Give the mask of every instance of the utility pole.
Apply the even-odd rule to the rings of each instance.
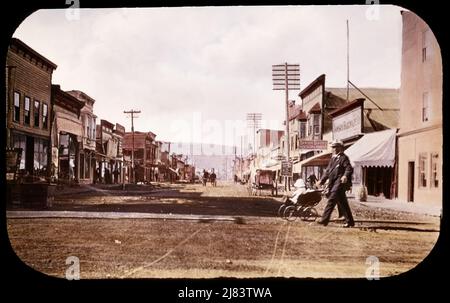
[[[253,154],[257,155],[256,154],[256,128],[260,128],[260,123],[262,116],[262,114],[260,113],[247,113],[247,119],[248,125],[249,127],[253,127],[253,137],[254,141],[253,148]]]
[[[290,160],[290,149],[289,120],[289,90],[300,90],[300,68],[298,64],[293,64],[283,63],[285,64],[273,65],[272,66],[273,90],[285,90],[286,121],[285,119],[285,143],[286,149],[285,153],[286,159],[285,161],[288,161],[292,171],[292,164]],[[286,175],[285,184],[285,189],[290,190],[289,176]]]
[[[141,111],[139,110],[133,110],[133,109],[129,111],[124,111],[125,114],[130,114],[131,118],[131,122],[132,138],[132,177],[132,181],[134,184],[136,180],[135,177],[135,171],[134,152],[134,122],[135,114],[141,113]],[[136,117],[137,119],[137,116]]]
[[[347,28],[347,102],[349,102],[349,69],[349,23],[347,18],[346,22]]]
[[[240,156],[240,176],[241,182],[243,178],[242,174],[243,158],[243,136],[241,136],[241,141]]]

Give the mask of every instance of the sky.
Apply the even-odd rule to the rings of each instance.
[[[199,142],[232,145],[239,145],[241,134],[252,141],[246,122],[246,113],[262,113],[262,128],[282,129],[285,112],[285,92],[272,90],[272,65],[286,63],[300,65],[301,90],[322,74],[326,74],[326,87],[346,87],[347,63],[346,19],[349,19],[350,53],[350,80],[359,87],[399,88],[401,60],[401,7],[391,6],[268,6],[250,7],[219,7],[137,8],[58,10],[39,10],[24,20],[12,36],[20,39],[48,59],[58,65],[53,74],[52,84],[59,84],[63,90],[81,90],[96,100],[94,111],[98,118],[123,125],[130,131],[131,119],[123,111],[132,109],[142,111],[134,121],[135,131],[151,131],[157,135],[156,139],[163,141]],[[299,100],[298,91],[289,91],[289,99]]]

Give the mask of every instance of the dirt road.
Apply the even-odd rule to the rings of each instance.
[[[111,211],[240,216],[258,216],[261,220],[223,221],[161,220],[147,219],[71,219],[63,218],[19,219],[8,218],[8,231],[12,247],[16,253],[25,263],[39,271],[53,276],[64,277],[67,268],[66,257],[75,256],[80,260],[81,278],[126,278],[147,277],[162,278],[175,277],[192,278],[239,277],[365,277],[368,267],[367,258],[371,256],[378,258],[380,276],[388,276],[407,271],[420,263],[433,247],[439,234],[438,218],[393,211],[368,208],[351,204],[356,219],[404,220],[425,222],[421,225],[407,224],[379,224],[377,229],[366,228],[374,224],[358,223],[357,228],[343,229],[333,222],[327,227],[318,226],[311,222],[296,221],[290,223],[275,216],[280,202],[270,197],[249,197],[244,186],[219,183],[217,187],[194,185],[177,185],[153,187],[148,190],[122,192],[117,190],[93,190],[78,194],[60,195],[55,199],[53,210]],[[317,206],[320,214],[325,201]]]

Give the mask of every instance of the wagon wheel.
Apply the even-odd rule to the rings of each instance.
[[[287,207],[286,206],[283,216],[284,218],[289,221],[295,221],[297,217],[297,210],[296,206],[292,205]]]
[[[319,216],[317,210],[313,207],[309,207],[305,208],[300,217],[302,221],[308,221],[312,220],[313,221]]]

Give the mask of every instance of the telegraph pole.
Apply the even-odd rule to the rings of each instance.
[[[243,136],[241,136],[240,139],[241,139],[240,154],[240,176],[241,182],[243,178],[242,174],[243,160]]]
[[[260,113],[247,113],[247,119],[248,125],[249,127],[253,127],[253,137],[254,141],[253,148],[253,152],[256,156],[256,128],[260,128],[260,123],[262,116],[262,114]]]
[[[131,122],[132,138],[132,182],[135,183],[135,171],[134,152],[134,122],[135,114],[141,113],[141,111],[139,110],[133,110],[133,109],[129,111],[124,111],[125,114],[130,114],[131,118]],[[137,116],[136,117],[137,119]]]
[[[347,102],[349,102],[349,69],[349,23],[347,18],[346,22],[347,28]]]
[[[293,64],[283,63],[285,64],[273,65],[272,66],[273,90],[285,90],[286,121],[285,130],[285,140],[286,152],[285,150],[286,159],[289,163],[290,170],[292,171],[292,163],[290,160],[290,150],[289,119],[289,90],[300,90],[300,69],[299,64]],[[285,189],[290,190],[289,178],[286,174],[285,185]]]

